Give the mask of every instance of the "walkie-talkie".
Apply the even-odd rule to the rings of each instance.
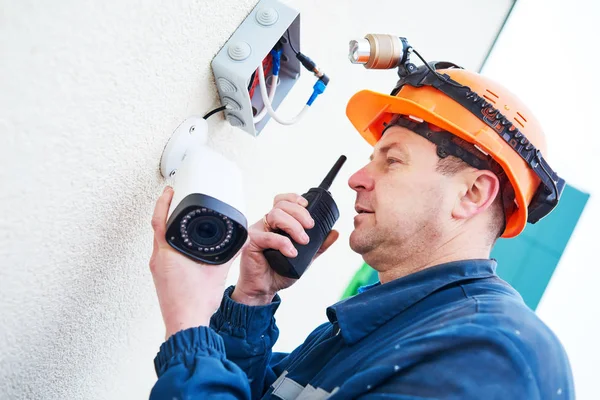
[[[297,256],[293,258],[289,258],[283,255],[280,251],[273,249],[266,249],[263,253],[272,269],[282,276],[296,279],[300,278],[307,268],[323,243],[339,217],[339,211],[336,204],[328,190],[339,171],[346,160],[346,156],[342,155],[337,161],[320,185],[316,188],[312,188],[306,193],[302,195],[308,202],[307,209],[315,222],[314,227],[305,231],[310,239],[309,243],[305,245],[297,243],[286,233],[280,230],[275,232],[287,237],[291,240],[298,252]]]

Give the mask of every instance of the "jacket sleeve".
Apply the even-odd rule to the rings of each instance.
[[[155,368],[159,379],[151,390],[150,400],[207,398],[216,399],[250,399],[250,389],[246,375],[238,366],[226,359],[223,339],[210,328],[206,327],[198,327],[180,331],[170,337],[161,347],[155,361]]]
[[[161,346],[160,351],[155,359],[155,368],[159,378],[150,395],[151,400],[179,398],[254,399],[260,398],[286,366],[288,357],[287,353],[272,353],[272,348],[278,337],[278,330],[275,324],[274,314],[280,303],[280,299],[277,295],[270,305],[252,307],[234,302],[230,297],[234,287],[226,289],[220,308],[212,317],[210,327],[198,327],[181,331],[172,336]]]
[[[238,366],[247,376],[251,391],[251,398],[256,399],[261,397],[286,367],[289,358],[287,353],[273,353],[272,349],[279,336],[279,331],[276,325],[274,315],[281,302],[280,298],[277,294],[270,304],[263,306],[249,306],[235,302],[230,298],[235,286],[231,286],[225,291],[221,305],[211,320],[211,326],[223,339],[227,358]]]

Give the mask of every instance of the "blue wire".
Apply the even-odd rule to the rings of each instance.
[[[282,50],[277,50],[273,49],[272,51],[271,49],[272,61],[273,65],[272,66],[272,75],[277,76],[278,76],[281,64],[281,58]]]
[[[318,96],[323,93],[326,87],[325,83],[320,79],[314,84],[313,88],[313,92],[307,103],[308,106],[311,106]]]
[[[273,49],[271,50],[272,60],[272,75],[277,77],[279,73],[281,65],[281,61],[282,49],[277,50]],[[313,86],[313,92],[306,104],[309,106],[311,106],[318,96],[324,92],[326,85],[320,78]]]

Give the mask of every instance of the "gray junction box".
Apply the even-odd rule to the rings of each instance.
[[[255,125],[253,121],[253,107],[260,111],[263,107],[262,97],[257,86],[251,101],[248,89],[252,75],[280,39],[283,44],[279,82],[272,104],[274,111],[280,105],[300,76],[301,65],[287,39],[288,35],[295,50],[300,52],[300,17],[299,12],[276,0],[261,0],[255,7],[212,60],[212,67],[221,103],[230,107],[224,114],[231,125],[241,128],[254,136],[258,135],[271,118],[268,114]]]

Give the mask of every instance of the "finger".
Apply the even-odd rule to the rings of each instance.
[[[154,212],[152,218],[151,224],[153,229],[155,233],[155,238],[158,244],[160,245],[166,242],[165,237],[168,212],[173,195],[173,189],[167,185],[164,190],[162,194],[157,201]]]
[[[275,208],[266,215],[266,220],[269,226],[274,230],[280,229],[290,235],[297,243],[306,244],[309,242],[309,238],[299,221],[286,212],[279,208]]]
[[[266,249],[273,249],[278,250],[287,257],[294,258],[298,254],[290,239],[284,236],[271,232],[254,232],[250,245],[252,251],[259,251],[261,252]]]
[[[332,230],[328,235],[320,248],[317,252],[316,256],[318,256],[326,251],[337,240],[339,236],[339,232],[335,230]]]
[[[278,208],[282,210],[296,219],[305,229],[309,229],[313,227],[315,223],[313,219],[308,211],[305,207],[295,203],[285,200],[284,200],[277,203],[273,208]]]
[[[280,194],[274,197],[273,206],[274,206],[281,201],[288,201],[290,202],[299,204],[305,207],[308,205],[308,201],[303,197],[302,196],[295,193],[287,193],[283,194]]]

